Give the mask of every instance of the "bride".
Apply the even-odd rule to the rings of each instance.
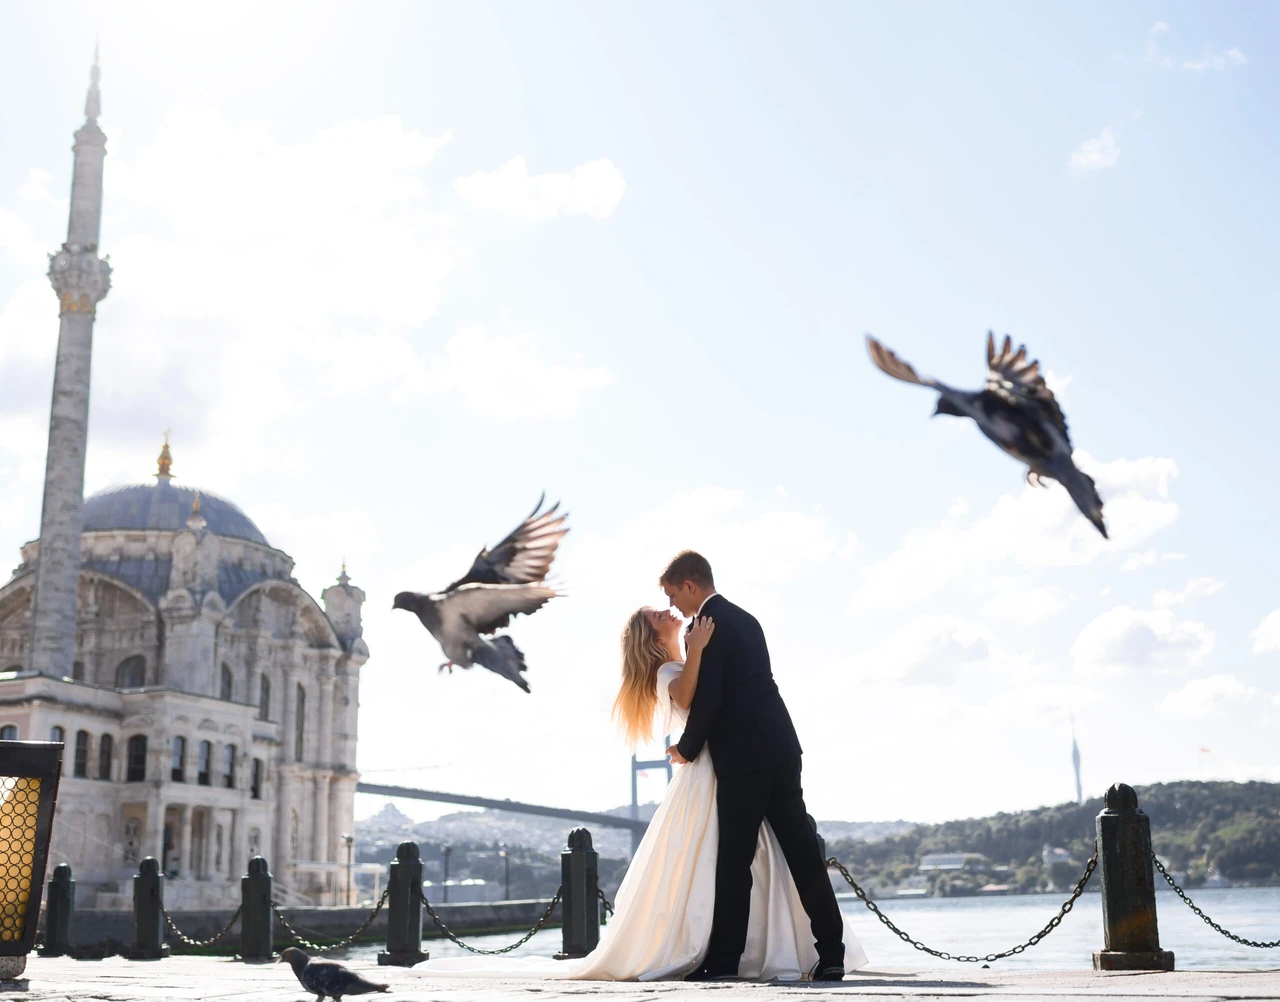
[[[718,834],[716,779],[709,753],[678,769],[652,819],[617,894],[614,914],[597,948],[581,960],[559,962],[546,958],[459,957],[429,961],[414,970],[421,974],[602,980],[650,980],[679,978],[697,968],[708,946],[712,926]],[[633,613],[622,633],[622,682],[613,713],[629,743],[636,745],[652,738],[655,713],[661,711],[666,734],[675,719],[684,724],[697,684],[701,655],[715,628],[710,618],[696,619],[686,638],[687,660],[679,660],[681,620],[670,612],[644,607]],[[738,976],[753,980],[800,980],[818,960],[808,919],[778,843],[767,823],[762,826],[751,870],[752,886],[748,936]],[[868,959],[846,924],[845,970],[864,967]]]

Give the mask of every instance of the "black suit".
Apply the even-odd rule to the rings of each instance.
[[[843,963],[842,920],[804,803],[800,780],[801,748],[792,722],[773,678],[765,636],[756,618],[717,594],[707,601],[700,614],[712,618],[716,629],[702,654],[699,681],[678,751],[691,762],[707,744],[717,776],[717,804],[720,829],[713,928],[705,967],[714,974],[735,973],[746,942],[752,881],[750,870],[762,821],[767,819],[784,853],[810,922],[822,966]]]

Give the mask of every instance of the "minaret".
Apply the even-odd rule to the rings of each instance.
[[[1084,802],[1082,791],[1081,774],[1081,758],[1074,730],[1074,719],[1072,715],[1072,759],[1075,776],[1076,786],[1076,798],[1077,804],[1082,806]]]
[[[33,614],[31,668],[48,675],[71,676],[77,625],[77,588],[79,575],[92,339],[96,306],[109,291],[111,270],[107,260],[98,256],[106,136],[98,125],[100,106],[98,53],[96,47],[85,108],[86,122],[74,135],[74,161],[67,240],[51,258],[48,275],[60,302],[60,324],[54,376]]]

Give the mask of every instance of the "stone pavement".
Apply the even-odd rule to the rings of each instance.
[[[811,986],[734,983],[688,985],[678,982],[635,983],[518,981],[417,977],[409,970],[356,964],[369,977],[391,983],[392,993],[354,998],[441,1002],[494,1002],[523,996],[541,1002],[598,994],[604,1002],[759,1002],[786,998],[797,1000],[815,995],[1029,999],[1051,999],[1104,996],[1109,999],[1280,1000],[1280,969],[1157,973],[1070,971],[935,970],[931,971],[860,971],[840,985]],[[314,998],[300,988],[286,964],[247,964],[227,959],[184,956],[149,962],[131,962],[118,957],[97,961],[30,957],[23,981],[0,984],[0,994],[35,1002],[137,1002],[201,1000],[287,1002],[310,1002]]]

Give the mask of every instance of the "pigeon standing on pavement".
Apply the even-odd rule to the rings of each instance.
[[[533,613],[559,592],[544,584],[560,541],[569,530],[562,525],[568,515],[557,513],[558,503],[540,514],[545,494],[531,513],[514,531],[491,549],[481,549],[468,573],[440,592],[428,594],[404,591],[395,596],[393,608],[412,611],[440,644],[448,660],[440,668],[470,668],[475,662],[506,678],[528,693],[530,688],[522,673],[527,670],[523,655],[508,635],[492,636],[498,630],[508,626],[513,615]]]
[[[390,986],[369,981],[338,963],[330,960],[309,957],[305,952],[295,947],[288,947],[281,953],[281,961],[288,962],[303,988],[316,995],[316,1002],[322,1002],[326,997],[341,1002],[342,996],[390,991]]]
[[[1108,535],[1102,516],[1103,504],[1092,478],[1075,467],[1065,418],[1054,396],[1040,374],[1038,360],[1028,361],[1025,345],[1013,351],[1011,338],[1007,334],[998,352],[993,333],[987,333],[988,372],[986,386],[980,391],[960,391],[933,379],[920,377],[913,368],[869,334],[866,341],[873,363],[886,374],[903,381],[933,388],[939,395],[934,414],[968,417],[975,421],[982,433],[1006,452],[1028,466],[1027,481],[1034,486],[1044,486],[1042,478],[1055,479],[1066,488],[1075,505],[1106,539]]]

